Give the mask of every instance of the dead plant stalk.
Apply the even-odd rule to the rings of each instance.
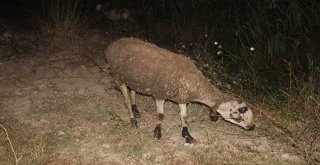
[[[15,164],[18,165],[18,163],[22,157],[22,156],[18,158],[17,157],[16,153],[12,144],[9,136],[7,131],[5,127],[0,123],[0,125],[4,131],[6,135],[6,137],[8,141],[8,142],[10,145],[10,146],[15,158]]]

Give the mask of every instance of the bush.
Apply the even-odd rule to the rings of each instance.
[[[41,33],[47,35],[52,35],[67,36],[75,32],[79,32],[80,30],[87,27],[92,24],[96,21],[94,12],[91,11],[95,8],[86,6],[88,3],[83,0],[69,0],[67,1],[63,0],[51,1],[42,1],[41,8],[40,13],[36,23]]]

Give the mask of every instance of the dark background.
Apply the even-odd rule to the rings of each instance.
[[[0,17],[2,32],[9,25],[22,30],[38,30],[42,22],[52,22],[57,21],[50,14],[51,9],[57,6],[61,8],[74,5],[78,13],[86,19],[85,24],[93,28],[102,29],[106,27],[115,26],[120,29],[119,36],[133,36],[152,39],[155,43],[172,50],[184,46],[181,52],[197,60],[200,67],[205,65],[214,66],[216,61],[225,68],[229,74],[237,76],[247,80],[243,85],[251,88],[258,89],[266,85],[278,88],[289,81],[287,77],[288,71],[286,64],[290,64],[291,69],[299,79],[307,80],[320,65],[319,44],[320,37],[319,26],[320,19],[319,4],[318,0],[283,0],[241,1],[227,0],[223,1],[213,0],[139,0],[101,1],[79,0],[64,1],[34,0],[0,1]],[[114,22],[109,20],[101,13],[94,10],[98,3],[107,4],[109,9],[129,9],[134,14],[135,22],[118,21]],[[208,45],[202,52],[200,58],[194,54],[194,50],[200,50],[204,45]],[[213,45],[217,40],[222,47],[223,53],[216,53],[222,50]],[[205,73],[212,76],[210,68],[203,68]],[[254,51],[249,50],[254,47]]]

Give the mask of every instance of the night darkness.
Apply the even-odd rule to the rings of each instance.
[[[202,164],[320,164],[320,0],[245,0],[81,0],[0,0],[0,164]],[[206,78],[220,90],[247,103],[253,112],[256,127],[254,131],[246,131],[230,123],[225,122],[217,112],[207,110],[211,107],[188,103],[189,119],[189,130],[183,127],[182,136],[179,108],[175,102],[165,102],[165,115],[156,113],[156,105],[151,97],[142,93],[137,93],[137,105],[132,103],[133,112],[140,111],[141,115],[136,124],[140,127],[136,129],[131,128],[127,110],[118,85],[113,79],[104,54],[106,46],[122,37],[135,37],[191,59]],[[207,119],[214,114],[218,122],[213,122]],[[154,63],[155,66],[162,65],[164,71],[170,65]],[[241,107],[240,116],[249,109]],[[149,51],[142,44],[138,50]],[[129,64],[127,57],[121,62]],[[139,52],[134,48],[131,52]],[[212,108],[220,108],[217,104]],[[153,139],[153,135],[161,140]],[[198,143],[190,145],[190,141]],[[158,124],[163,120],[163,125]]]

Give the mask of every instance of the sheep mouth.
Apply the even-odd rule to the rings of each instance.
[[[246,122],[242,119],[238,118],[230,118],[233,120],[238,123],[243,122],[241,121]]]
[[[243,120],[240,119],[233,119],[233,118],[223,118],[224,121],[229,122],[229,123],[236,124],[236,123],[240,123],[242,121],[244,122]],[[233,123],[233,122],[236,122],[236,123]],[[231,120],[233,120],[231,121]],[[234,121],[232,122],[232,121]]]
[[[245,122],[246,123],[244,120],[245,119],[238,118],[234,118],[230,117],[232,118],[224,118],[224,120],[230,122],[229,120],[232,120],[237,123]]]
[[[248,122],[243,119],[238,119],[240,118],[235,119],[231,118],[227,118],[223,119],[227,122],[228,122],[232,124],[235,124],[245,130],[248,131],[254,130],[255,126],[254,124]],[[242,121],[245,125],[240,124]]]

